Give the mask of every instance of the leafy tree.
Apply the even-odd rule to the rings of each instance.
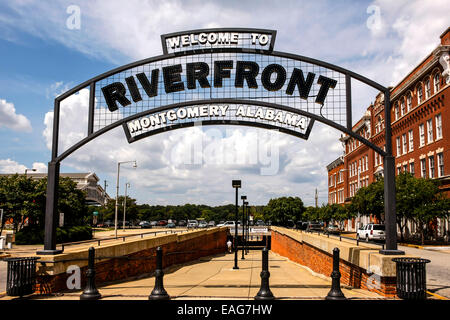
[[[280,197],[282,198],[271,199],[267,205],[264,209],[264,217],[266,221],[271,220],[275,224],[286,225],[287,221],[290,220],[296,221],[301,220],[302,215],[305,211],[305,208],[301,199],[297,197]]]

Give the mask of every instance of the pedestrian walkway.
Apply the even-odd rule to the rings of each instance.
[[[183,300],[188,299],[224,299],[228,300],[239,299],[248,299],[253,300],[260,287],[261,257],[261,250],[252,250],[245,256],[245,260],[241,260],[241,251],[238,257],[238,270],[233,269],[234,263],[234,254],[227,253],[209,257],[205,257],[187,264],[175,266],[165,269],[164,286],[171,299]],[[271,291],[277,299],[324,299],[330,289],[331,283],[330,278],[314,274],[306,268],[270,251],[269,257],[270,285]],[[103,286],[98,288],[103,300],[147,300],[154,286],[155,280],[153,276],[132,281],[127,281]],[[348,299],[386,299],[382,296],[365,290],[343,287],[342,291]],[[33,299],[69,300],[78,300],[81,291],[47,296],[34,296]]]

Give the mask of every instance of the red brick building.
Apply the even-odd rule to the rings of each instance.
[[[413,173],[417,177],[424,177],[440,180],[444,191],[450,195],[450,76],[450,27],[441,36],[441,44],[434,50],[391,90],[391,108],[392,150],[395,157],[396,174],[405,171]],[[375,181],[378,175],[383,175],[383,158],[370,148],[347,135],[342,135],[341,140],[344,146],[344,155],[327,166],[329,186],[329,203],[348,203],[360,187],[364,187]],[[374,103],[368,107],[366,113],[353,127],[353,131],[384,150],[385,144],[384,95],[379,92]],[[449,230],[449,221],[438,221],[440,230]],[[355,221],[348,222],[347,230],[355,230]],[[371,221],[371,217],[361,217],[361,224]],[[339,176],[342,172],[343,176],[337,178],[339,182],[337,186],[335,176]],[[342,191],[343,195],[337,196]],[[410,227],[414,232],[414,226]]]

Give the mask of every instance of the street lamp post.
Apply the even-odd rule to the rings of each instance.
[[[244,245],[244,237],[245,219],[245,206],[247,197],[244,195],[242,195],[241,198],[243,202],[242,222],[242,242]],[[245,259],[244,254],[244,246],[242,249],[242,255],[241,259]]]
[[[236,197],[235,205],[236,203],[235,212],[235,231],[234,244],[235,256],[234,261],[235,263],[233,269],[239,269],[237,260],[238,252],[237,244],[238,224],[238,189],[241,188],[241,180],[232,180],[232,187],[235,188],[235,199]]]
[[[126,208],[127,194],[127,188],[130,188],[130,183],[127,182],[125,185],[125,191],[124,206],[123,223],[123,230],[125,231],[126,212]]]
[[[243,255],[245,250],[245,254],[247,254],[247,246],[248,228],[248,222],[249,204],[246,200],[244,203],[245,204],[244,219],[245,222],[243,228],[243,236],[244,240]]]
[[[120,168],[120,164],[133,162],[133,168],[136,168],[137,166],[136,160],[132,161],[128,161],[118,162],[117,169],[117,174],[116,189],[116,193],[115,212],[115,238],[117,238],[118,220],[118,205],[119,187],[119,180]]]

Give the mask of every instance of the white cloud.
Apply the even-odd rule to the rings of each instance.
[[[43,163],[38,162],[34,162],[31,167],[28,167],[13,160],[9,159],[0,159],[0,172],[3,173],[12,173],[12,174],[16,173],[23,174],[27,168],[32,169],[36,169],[36,171],[28,170],[28,172],[45,173],[47,173],[47,166]]]
[[[4,99],[0,99],[0,128],[5,127],[11,129],[15,131],[24,132],[31,132],[32,130],[31,124],[29,120],[25,116],[21,114],[17,114],[13,103],[8,102]]]
[[[398,1],[378,0],[371,2],[338,3],[334,2],[283,1],[282,5],[275,1],[145,1],[129,0],[126,5],[118,1],[97,2],[91,1],[76,1],[52,3],[40,2],[8,2],[15,15],[0,14],[0,23],[11,32],[16,28],[47,40],[56,41],[97,59],[105,59],[120,64],[161,54],[160,34],[183,30],[213,27],[258,27],[278,30],[275,49],[312,57],[345,67],[386,86],[396,84],[439,43],[439,36],[448,26],[449,7],[446,0],[424,1]],[[314,199],[314,189],[319,188],[320,201],[326,201],[326,165],[342,154],[338,132],[316,122],[308,142],[277,133],[274,140],[265,140],[257,135],[263,130],[238,129],[230,127],[230,134],[215,138],[221,131],[212,131],[193,128],[164,133],[128,145],[121,128],[114,129],[86,145],[64,160],[64,164],[80,171],[94,171],[109,178],[110,191],[114,184],[118,161],[137,159],[139,168],[135,170],[124,167],[123,177],[132,181],[133,192],[138,192],[140,201],[175,203],[194,202],[214,203],[233,202],[230,182],[231,178],[241,178],[245,184],[243,190],[254,203],[264,203],[273,196],[293,194],[308,197],[310,205]],[[88,91],[83,89],[79,94],[64,100],[61,111],[60,152],[86,136],[87,126],[86,122]],[[261,147],[278,146],[279,172],[272,176],[260,175],[261,163],[251,163],[261,139]],[[353,93],[353,121],[357,121],[378,92],[355,82]],[[66,8],[75,2],[81,8],[81,30],[69,30],[66,26]],[[186,154],[195,154],[192,145],[202,142],[203,151],[196,151],[205,162],[201,164],[185,164]],[[49,112],[45,117],[44,137],[50,149],[53,113]],[[48,96],[63,89],[63,83],[57,82],[47,91]],[[368,7],[379,8],[379,24],[370,24],[374,11]],[[238,154],[248,161],[238,162]]]

